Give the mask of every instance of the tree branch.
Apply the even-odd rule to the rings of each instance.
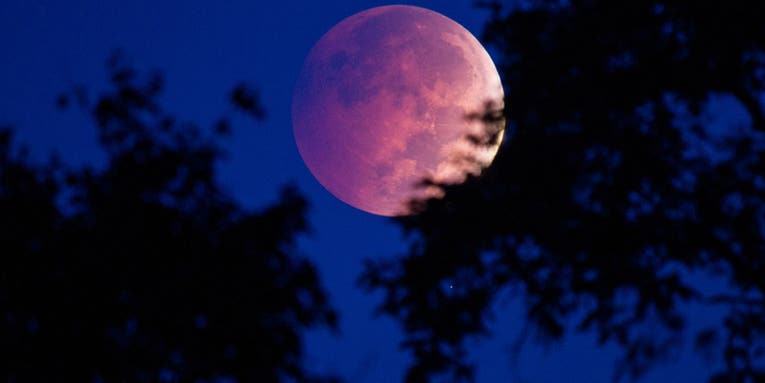
[[[765,300],[760,299],[737,296],[733,296],[729,295],[720,294],[718,295],[714,295],[703,298],[703,301],[710,304],[729,304],[740,305],[757,306],[761,306],[765,307]]]

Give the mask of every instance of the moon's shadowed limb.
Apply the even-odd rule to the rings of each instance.
[[[425,177],[438,182],[460,182],[469,174],[477,174],[492,161],[500,143],[477,145],[467,137],[484,134],[482,121],[465,117],[483,111],[488,101],[502,106],[503,94],[500,80],[491,58],[476,39],[463,27],[442,15],[419,7],[395,5],[369,9],[345,19],[324,35],[309,53],[297,82],[292,107],[293,128],[299,152],[311,172],[324,187],[342,201],[370,213],[388,216],[412,214],[407,202],[413,199],[435,196],[441,191],[435,187],[418,186]]]

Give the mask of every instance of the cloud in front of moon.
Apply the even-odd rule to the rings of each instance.
[[[466,116],[483,113],[488,102],[501,109],[503,101],[503,91],[496,68],[485,49],[467,30],[447,17],[424,8],[396,5],[369,9],[343,20],[324,35],[309,52],[296,85],[292,108],[293,130],[300,155],[316,179],[337,198],[359,209],[378,215],[395,216],[413,214],[408,201],[440,196],[441,190],[434,186],[424,187],[420,182],[426,178],[439,183],[460,183],[470,174],[477,175],[490,164],[498,149],[499,141],[479,145],[468,137],[486,135],[486,124]]]

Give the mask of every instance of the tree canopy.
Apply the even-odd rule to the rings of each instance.
[[[336,314],[328,303],[313,265],[296,251],[295,241],[308,227],[305,216],[308,203],[294,187],[285,186],[279,200],[258,212],[245,209],[220,189],[215,178],[216,164],[223,152],[218,137],[228,132],[228,120],[222,119],[211,134],[196,125],[176,120],[156,102],[163,85],[161,74],[140,75],[117,56],[109,60],[110,88],[89,105],[79,89],[75,95],[91,115],[108,160],[103,168],[72,169],[56,162],[43,166],[33,164],[12,141],[11,129],[4,129],[0,135],[0,360],[0,380],[11,382],[67,381],[114,382],[335,381],[309,372],[302,365],[301,331],[316,326],[335,328]],[[257,119],[265,116],[256,93],[240,84],[229,94],[233,103]],[[63,94],[57,105],[66,108],[72,95]]]
[[[482,4],[493,10],[483,37],[494,54],[508,94],[504,116],[478,116],[491,125],[504,117],[509,123],[504,144],[490,169],[460,185],[443,185],[446,198],[412,202],[425,208],[422,214],[396,220],[410,237],[410,251],[392,260],[370,261],[359,282],[367,289],[385,292],[379,310],[399,320],[407,334],[403,346],[415,356],[405,380],[420,383],[445,376],[449,381],[472,380],[474,367],[466,362],[465,340],[486,335],[498,297],[510,291],[524,302],[526,321],[540,340],[559,340],[572,331],[593,332],[601,344],[618,344],[624,355],[614,366],[614,379],[639,377],[656,362],[672,355],[684,341],[722,358],[724,368],[710,376],[710,382],[765,382],[765,112],[761,98],[765,89],[765,2],[549,0]],[[716,306],[723,318],[718,325],[688,334],[688,314],[681,307],[694,304]],[[729,287],[713,294],[697,284],[698,276]]]

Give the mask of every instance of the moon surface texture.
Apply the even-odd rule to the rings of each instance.
[[[504,124],[494,131],[495,140],[475,140],[486,136],[487,124],[470,116],[483,114],[488,104],[502,108],[504,94],[499,76],[490,56],[474,36],[457,23],[438,13],[419,7],[395,5],[373,8],[348,17],[326,33],[309,52],[297,81],[292,106],[293,130],[299,152],[310,171],[325,188],[342,201],[366,212],[386,216],[400,216],[414,214],[409,201],[442,196],[441,188],[422,184],[425,179],[440,183],[461,183],[470,174],[477,175],[492,161],[498,149]]]

